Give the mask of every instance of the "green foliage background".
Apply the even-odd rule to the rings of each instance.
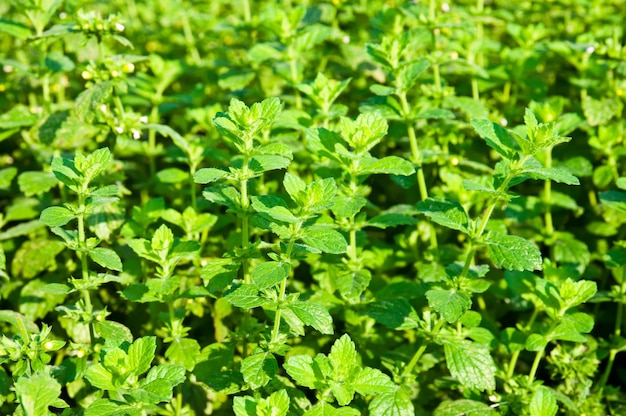
[[[624,138],[626,83],[625,8],[620,0],[477,1],[172,1],[14,0],[0,6],[0,414],[33,415],[415,415],[620,415],[626,413],[623,320],[626,296],[626,179]]]

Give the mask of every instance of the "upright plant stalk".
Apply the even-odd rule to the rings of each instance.
[[[608,380],[611,373],[618,350],[613,348],[609,352],[608,362],[596,388],[598,391],[602,391]],[[623,303],[618,303],[615,321],[614,332],[614,336],[617,338],[621,337],[623,320],[626,305]],[[622,266],[622,282],[620,286],[620,293],[622,296],[626,295],[626,266]]]
[[[85,192],[88,184],[85,184],[78,195],[78,211],[79,213],[77,217],[78,230],[78,242],[81,249],[78,254],[81,264],[81,270],[83,283],[91,281],[90,279],[86,249],[86,238],[84,218],[84,213],[86,208],[85,199]],[[90,314],[93,312],[93,308],[91,300],[91,295],[89,289],[81,289],[81,294],[85,304],[86,311]],[[90,343],[93,343],[95,337],[93,325],[93,322],[89,321],[89,327]]]
[[[479,66],[483,67],[484,64],[483,59],[483,54],[480,48],[482,42],[484,38],[484,29],[483,24],[481,18],[484,11],[484,0],[477,0],[476,7],[478,17],[479,15],[479,20],[476,27],[476,41],[479,46],[479,50],[474,57],[473,50],[472,52],[470,61],[474,61]],[[480,96],[478,84],[478,80],[474,75],[471,80],[472,96],[475,100],[479,100]]]
[[[429,196],[423,168],[423,157],[418,144],[414,125],[410,118],[411,111],[406,92],[402,92],[398,94],[404,116],[405,122],[407,126],[407,132],[409,139],[412,157],[416,168],[416,177],[421,201],[426,200]],[[430,246],[434,251],[438,246],[437,236],[433,229],[430,235]]]
[[[279,289],[278,300],[272,332],[271,337],[271,342],[273,343],[277,342],[280,335],[280,327],[282,311],[282,303],[285,299],[288,276],[281,281]],[[289,241],[285,256],[290,263],[293,249],[296,239],[292,237]],[[302,223],[298,223],[293,233],[294,237],[298,233],[301,227]]]

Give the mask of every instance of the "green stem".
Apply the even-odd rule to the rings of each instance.
[[[545,229],[545,233],[548,238],[553,237],[554,233],[553,219],[551,209],[552,204],[551,191],[551,180],[544,181],[544,197],[545,211],[544,215]],[[546,148],[546,158],[545,165],[549,170],[552,166],[552,157],[551,148]]]
[[[536,353],[530,372],[528,376],[528,384],[532,384],[534,382],[535,376],[544,353],[544,348]]]
[[[515,369],[521,350],[519,350],[514,352],[508,365],[507,378],[512,379]],[[532,326],[538,315],[538,310],[534,309],[532,314],[529,320],[525,326],[523,331],[528,331]]]
[[[242,0],[243,4],[243,8],[244,20],[246,23],[250,23],[251,21],[251,13],[250,0]]]
[[[411,373],[421,357],[426,350],[429,344],[428,342],[424,342],[416,352],[410,361],[404,369],[401,375],[401,379],[406,378]],[[437,335],[445,321],[443,319],[439,319],[439,321],[435,325],[430,333],[431,337]]]
[[[272,331],[271,340],[272,345],[277,342],[280,334],[280,328],[282,309],[282,303],[285,299],[288,276],[281,281],[278,297],[278,302],[276,310],[274,323]],[[289,242],[286,253],[285,252],[285,257],[290,261],[293,249],[296,239],[292,237]],[[302,223],[296,224],[296,228],[292,235],[295,236],[299,231]]]
[[[187,46],[191,54],[192,60],[195,65],[199,67],[202,62],[202,60],[198,51],[195,45],[195,38],[192,31],[187,11],[185,8],[183,8],[182,17],[183,32]]]

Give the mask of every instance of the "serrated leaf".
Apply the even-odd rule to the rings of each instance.
[[[386,213],[375,216],[367,221],[366,226],[376,227],[377,228],[385,229],[389,227],[394,227],[404,225],[414,225],[418,223],[417,219],[411,216],[405,214],[395,213]]]
[[[252,207],[258,212],[266,215],[278,221],[289,223],[297,223],[298,219],[288,208],[286,203],[282,198],[272,195],[265,195],[252,198]]]
[[[218,181],[228,176],[228,172],[224,171],[220,169],[212,168],[204,168],[198,170],[193,176],[193,181],[196,183],[203,183],[201,184],[208,183]]]
[[[96,248],[89,250],[88,253],[91,259],[95,262],[103,267],[113,270],[122,272],[123,266],[121,260],[117,253],[111,249],[107,248],[97,247]]]
[[[186,379],[185,367],[181,365],[173,364],[163,364],[152,367],[146,376],[145,380],[149,382],[157,380],[161,380],[167,383],[170,388],[174,387],[184,382]]]
[[[334,343],[328,356],[329,359],[334,371],[335,379],[342,378],[348,378],[356,367],[360,366],[360,358],[356,350],[355,344],[350,338],[348,334],[345,334]]]
[[[460,319],[463,315],[472,305],[471,298],[467,293],[451,290],[433,289],[426,292],[426,296],[428,300],[429,306],[439,313],[448,323],[453,323]]]
[[[251,309],[263,305],[266,301],[259,295],[259,290],[256,285],[244,284],[226,292],[224,296],[231,305],[245,309]]]
[[[558,411],[557,401],[555,397],[549,389],[540,385],[537,389],[533,395],[531,401],[529,408],[530,412],[530,416],[555,416]]]
[[[419,77],[425,70],[429,68],[430,64],[428,59],[423,58],[415,62],[412,62],[402,66],[400,69],[400,73],[397,81],[398,87],[401,91],[407,91],[413,87],[417,81]]]
[[[99,106],[109,100],[113,92],[113,81],[104,81],[95,84],[78,95],[75,101],[74,112],[79,120],[89,122],[95,115]]]
[[[484,403],[467,399],[461,399],[459,400],[442,402],[434,411],[433,416],[442,416],[477,415],[487,415],[491,414],[493,409],[488,405]]]
[[[89,406],[85,411],[85,416],[116,416],[120,415],[131,416],[138,416],[142,415],[142,409],[129,405],[117,402],[114,402],[108,399],[97,399],[89,405]]]
[[[444,344],[444,348],[447,366],[452,376],[464,386],[468,388],[482,390],[495,390],[495,376],[496,368],[495,363],[489,352],[489,346],[465,340],[449,339]]]
[[[253,389],[258,389],[266,385],[274,378],[278,369],[278,365],[275,356],[268,352],[264,352],[251,355],[243,360],[241,366],[241,372],[243,375],[245,382]]]
[[[335,196],[334,203],[331,209],[334,214],[340,218],[349,218],[355,216],[367,203],[367,199],[363,197],[358,196],[354,197],[340,196]]]
[[[18,178],[18,184],[22,193],[27,196],[38,195],[47,192],[58,183],[57,179],[52,172],[43,172],[34,171],[30,172],[22,172]]]
[[[488,250],[490,257],[497,267],[501,267],[510,270],[525,271],[542,270],[542,260],[541,253],[535,245],[522,237],[502,234],[490,234],[487,243]]]
[[[374,319],[378,322],[390,328],[404,330],[418,327],[419,318],[415,310],[409,302],[409,301],[403,298],[393,298],[393,299],[377,301],[369,304],[364,311],[364,314]]]
[[[61,394],[61,384],[51,376],[44,373],[39,373],[26,377],[27,376],[18,378],[14,385],[15,392],[23,410],[26,416],[30,416],[49,415],[49,407],[55,403]]]
[[[176,184],[184,182],[188,180],[189,174],[181,169],[172,167],[173,168],[168,168],[158,171],[155,176],[158,181],[165,184]]]
[[[15,253],[11,266],[11,271],[14,276],[21,276],[27,279],[33,278],[42,272],[48,269],[52,269],[56,268],[56,256],[65,249],[65,244],[60,241],[53,241],[45,239],[39,239],[35,240],[26,240]]]
[[[510,160],[514,158],[517,153],[517,143],[513,140],[505,129],[499,125],[488,120],[482,120],[472,119],[471,124],[477,133],[485,140],[487,144],[505,158]]]
[[[327,309],[320,305],[312,302],[296,301],[296,302],[289,304],[288,307],[305,325],[311,326],[321,333],[324,334],[330,335],[334,333],[332,323],[333,323],[332,318]]]
[[[286,168],[291,163],[291,159],[283,156],[277,155],[256,155],[251,158],[248,165],[250,170],[258,174],[273,170],[277,170]]]
[[[388,156],[380,159],[373,158],[364,158],[359,162],[357,175],[386,174],[405,176],[411,175],[415,173],[415,169],[412,163],[405,159],[395,156]]]
[[[75,218],[75,214],[66,208],[57,206],[47,208],[41,213],[40,220],[42,223],[50,227],[55,227],[62,226],[66,224]]]
[[[377,369],[369,367],[364,367],[355,377],[352,385],[357,392],[362,395],[374,395],[395,393],[398,387],[391,379],[388,375]]]
[[[564,183],[570,185],[579,185],[580,183],[577,177],[572,174],[567,170],[563,168],[544,168],[535,158],[529,158],[523,165],[521,174],[528,176],[533,179],[554,181],[555,182]]]
[[[101,363],[97,363],[88,367],[85,373],[85,378],[89,381],[91,385],[99,389],[104,390],[115,390],[115,386],[113,383],[113,374],[106,369]]]
[[[371,402],[369,406],[369,411],[371,416],[415,416],[415,411],[414,406],[409,395],[403,390],[403,389],[397,388],[395,392],[387,392],[376,396]]]
[[[264,290],[275,286],[288,276],[290,269],[289,263],[273,261],[268,262],[262,263],[255,267],[252,272],[252,279],[259,290]]]
[[[134,374],[138,376],[144,373],[150,369],[150,365],[154,358],[156,349],[156,337],[152,336],[149,336],[136,339],[128,349],[128,364]]]
[[[418,211],[427,216],[434,222],[449,228],[461,231],[465,233],[469,233],[468,227],[469,221],[468,215],[460,203],[454,200],[445,198],[427,198],[427,199],[418,203],[417,206]]]
[[[333,254],[341,254],[346,252],[347,248],[347,243],[343,235],[334,229],[326,228],[315,228],[313,229],[308,229],[302,239],[304,243],[323,252]]]
[[[313,359],[307,355],[299,355],[295,356],[290,356],[283,366],[289,376],[301,385],[315,390],[318,377],[313,367]]]

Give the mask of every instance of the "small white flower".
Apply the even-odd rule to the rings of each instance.
[[[93,77],[91,73],[88,71],[86,70],[81,73],[81,77],[86,80],[88,80],[92,78]]]
[[[141,135],[141,133],[138,129],[134,128],[130,130],[132,131],[131,132],[133,137],[136,140],[140,139]]]
[[[146,116],[141,116],[139,120],[141,121],[139,122],[145,123],[143,124],[148,123],[148,117]]]
[[[594,46],[590,46],[586,48],[585,52],[590,55],[594,53],[595,49],[595,47]]]
[[[500,119],[500,122],[501,126],[506,127],[508,124],[508,120],[504,117]]]
[[[101,104],[99,108],[101,112],[106,114],[108,109],[106,104]]]
[[[111,72],[111,76],[115,78],[119,76],[119,71],[115,70],[112,70]]]
[[[452,51],[454,52],[451,52],[450,57],[451,60],[455,60],[459,58],[459,54],[456,51]]]
[[[10,65],[4,65],[3,67],[3,71],[6,73],[10,73],[13,72],[14,67]]]
[[[444,12],[448,12],[450,11],[450,7],[448,3],[443,3],[441,7],[442,11]]]
[[[119,23],[115,23],[115,29],[119,32],[123,32],[125,30],[125,26],[122,24],[118,22]]]
[[[119,134],[120,134],[124,133],[124,127],[122,126],[117,126],[113,129]]]
[[[342,37],[342,42],[345,44],[349,44],[350,42],[350,36],[346,35]]]
[[[63,12],[60,12],[59,14],[59,18],[62,20],[66,19],[67,17],[67,13]]]

